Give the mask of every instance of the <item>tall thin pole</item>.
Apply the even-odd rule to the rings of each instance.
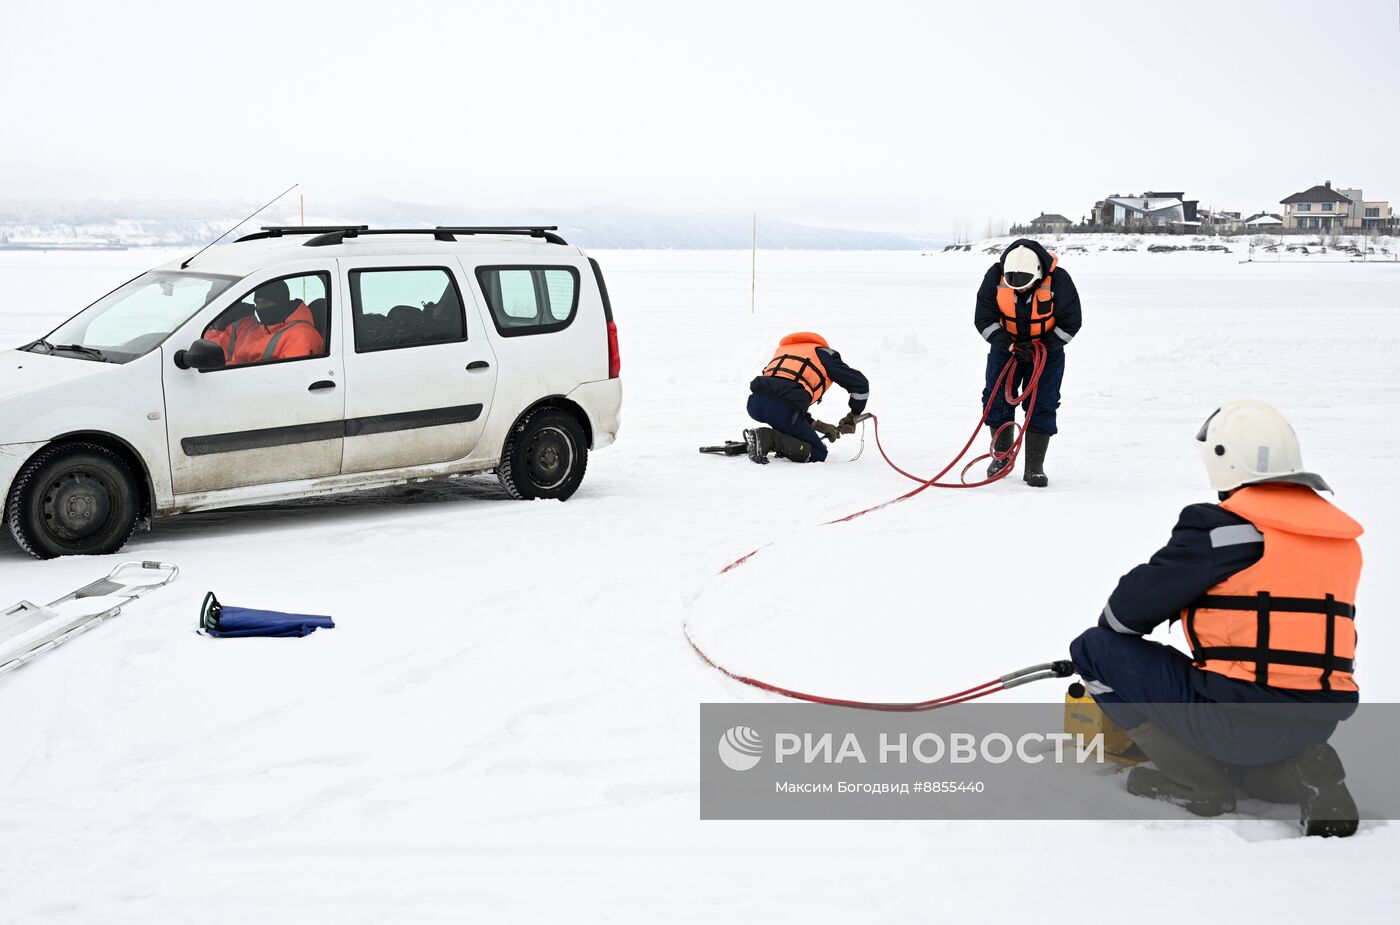
[[[751,277],[751,314],[756,314],[756,212],[754,212],[752,222]]]
[[[305,223],[304,194],[299,194],[300,206],[300,222],[303,227]]]

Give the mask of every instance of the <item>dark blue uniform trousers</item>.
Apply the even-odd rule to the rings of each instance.
[[[1326,741],[1336,728],[1335,705],[1295,703],[1222,703],[1208,699],[1198,690],[1197,676],[1203,674],[1187,655],[1172,647],[1102,627],[1090,628],[1070,644],[1070,655],[1077,671],[1085,681],[1097,681],[1113,690],[1092,694],[1109,718],[1127,731],[1149,720],[1199,751],[1228,764],[1251,765],[1274,763],[1296,754],[1309,744]]]
[[[822,438],[812,427],[808,421],[806,412],[771,396],[751,393],[746,407],[750,417],[779,431],[807,442],[811,448],[810,462],[821,462],[827,458],[828,451]]]
[[[1028,425],[1032,429],[1052,435],[1057,433],[1056,413],[1060,403],[1060,395],[1065,363],[1065,349],[1050,349],[1039,383],[1035,407]],[[1012,356],[1005,348],[992,347],[988,354],[982,400],[984,407],[1003,368]],[[1004,381],[987,416],[986,425],[996,428],[1014,419],[1014,409],[1004,398]],[[1015,394],[1019,394],[1029,380],[1033,364],[1027,361],[1018,361],[1013,386]]]

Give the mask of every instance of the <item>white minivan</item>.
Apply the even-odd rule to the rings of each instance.
[[[38,558],[119,550],[136,528],[166,515],[493,471],[513,497],[568,499],[584,477],[589,449],[611,445],[619,428],[621,393],[617,332],[600,266],[547,227],[392,229],[275,226],[142,274],[91,305],[38,341],[0,354],[0,490],[6,522],[19,546]]]

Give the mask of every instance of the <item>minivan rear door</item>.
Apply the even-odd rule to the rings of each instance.
[[[470,292],[455,261],[431,258],[363,258],[339,260],[348,311],[345,354],[346,400],[342,473],[386,470],[448,462],[468,456],[479,442],[496,386],[496,359]]]

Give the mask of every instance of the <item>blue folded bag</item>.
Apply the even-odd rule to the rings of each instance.
[[[209,636],[221,638],[252,637],[304,637],[319,628],[335,628],[331,616],[295,614],[222,605],[211,591],[204,599],[199,616],[200,629]]]

